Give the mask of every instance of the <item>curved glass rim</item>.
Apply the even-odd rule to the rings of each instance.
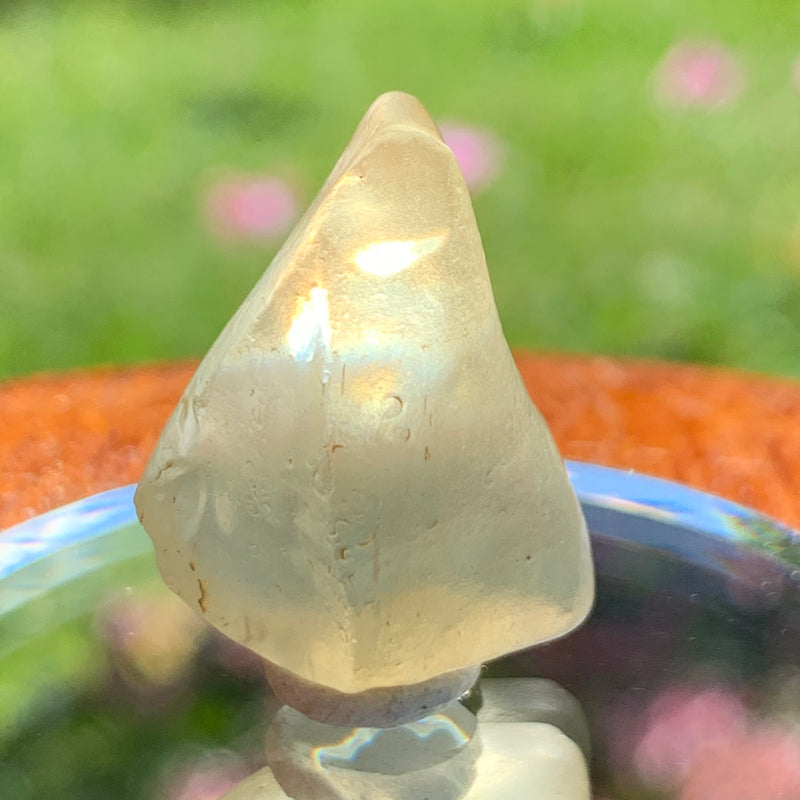
[[[717,571],[724,571],[733,548],[775,559],[800,570],[800,533],[762,513],[716,496],[673,482],[633,472],[576,461],[565,461],[567,472],[580,502],[592,537],[651,548],[697,562]],[[0,582],[28,567],[74,547],[101,540],[120,528],[139,524],[132,499],[136,485],[128,485],[91,496],[38,516],[0,532]],[[58,584],[78,575],[57,575]],[[136,547],[137,553],[145,551],[143,547]]]

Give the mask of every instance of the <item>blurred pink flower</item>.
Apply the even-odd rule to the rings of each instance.
[[[236,779],[224,775],[198,772],[187,777],[184,782],[178,789],[178,793],[173,795],[169,800],[218,800],[225,793],[234,787],[246,776]]]
[[[481,190],[490,184],[499,174],[503,160],[503,148],[495,135],[486,130],[455,122],[443,122],[438,126],[445,142],[454,153],[469,189],[474,192]]]
[[[667,786],[677,784],[692,766],[700,754],[710,747],[719,748],[741,740],[747,731],[748,713],[739,697],[729,689],[714,687],[697,690],[680,686],[670,688],[660,694],[645,711],[644,727],[633,752],[634,766],[641,778],[651,785]]]
[[[800,742],[795,734],[779,728],[761,727],[742,739],[731,739],[703,750],[692,765],[679,794],[680,800],[797,800],[800,796]]]
[[[109,654],[114,672],[131,688],[147,692],[170,687],[183,681],[189,671],[193,661],[205,639],[207,625],[182,601],[172,594],[143,595],[121,595],[111,598],[98,610],[96,625]]]
[[[207,190],[204,203],[206,219],[210,228],[221,238],[258,240],[269,239],[286,231],[297,215],[297,197],[288,183],[277,177],[266,175],[240,175],[227,177],[216,182]]]
[[[227,751],[208,753],[192,765],[188,765],[173,779],[164,793],[166,800],[218,800],[224,794],[241,782],[250,773],[243,761]]]
[[[660,100],[669,106],[684,106],[719,107],[731,102],[740,94],[743,84],[743,71],[737,59],[720,44],[686,41],[673,46],[663,58],[656,71],[656,91]]]

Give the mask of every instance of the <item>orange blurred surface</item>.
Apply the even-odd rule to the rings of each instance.
[[[679,481],[753,507],[800,528],[800,383],[702,367],[563,355],[517,354],[517,362],[531,395],[549,423],[564,457],[627,469]],[[138,479],[159,432],[195,369],[195,362],[91,370],[31,377],[0,384],[0,529],[73,500]]]

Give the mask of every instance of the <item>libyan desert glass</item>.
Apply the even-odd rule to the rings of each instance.
[[[332,720],[374,719],[374,725],[393,723],[450,700],[474,682],[481,662],[565,634],[585,619],[593,601],[593,575],[586,527],[549,430],[525,389],[502,332],[470,196],[456,159],[418,99],[391,91],[374,101],[314,202],[205,357],[163,430],[137,489],[135,501],[166,583],[223,633],[269,660],[272,687],[292,706]],[[353,694],[370,692],[348,708]]]
[[[590,530],[598,577],[596,606],[586,625],[565,639],[505,657],[487,666],[487,677],[548,677],[576,699],[588,721],[594,793],[619,800],[682,798],[706,775],[696,741],[726,729],[737,746],[729,751],[716,742],[717,781],[729,774],[740,781],[750,752],[761,773],[786,781],[794,733],[800,723],[800,537],[774,521],[725,501],[665,482],[595,466],[567,463]],[[3,533],[0,542],[0,796],[23,800],[184,800],[223,794],[266,766],[268,726],[278,709],[257,661],[206,626],[161,584],[148,538],[136,521],[129,486],[44,515]],[[587,735],[577,714],[543,708],[538,692],[528,702],[517,693],[514,705],[560,730],[585,751]],[[495,709],[492,725],[512,721]],[[779,798],[764,785],[760,800]],[[684,769],[669,768],[679,755]],[[489,688],[485,708],[494,702]]]
[[[266,766],[224,796],[224,800],[287,800],[292,797],[307,800],[393,800],[429,798],[440,800],[559,800],[591,800],[586,765],[577,744],[554,726],[543,722],[483,722],[456,700],[430,717],[391,728],[345,730],[310,720],[290,707],[283,707],[273,720],[268,737]]]

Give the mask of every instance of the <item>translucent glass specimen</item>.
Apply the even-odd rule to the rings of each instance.
[[[519,722],[515,723],[480,723],[478,729],[481,742],[481,754],[477,760],[475,780],[462,800],[585,800],[591,800],[591,790],[587,766],[577,745],[554,726],[544,723]]]
[[[270,662],[265,662],[265,671],[273,692],[280,701],[316,721],[341,726],[391,727],[427,716],[470,690],[479,679],[480,665],[439,675],[424,682],[399,686],[373,688],[361,692],[351,693],[340,692],[319,684],[307,681],[288,671],[280,669]]]
[[[542,678],[488,678],[479,682],[482,701],[478,716],[482,723],[539,722],[548,723],[564,733],[578,745],[588,762],[591,758],[591,744],[589,728],[585,713],[577,699],[554,681]]]
[[[444,713],[393,729],[343,729],[311,722],[291,709],[282,709],[268,740],[268,766],[225,795],[224,800],[279,800],[289,797],[301,800],[521,800],[591,800],[588,766],[576,744],[557,729],[546,723],[475,723],[467,709],[456,710],[452,704]]]
[[[474,782],[476,761],[480,752],[479,740],[475,736],[477,721],[474,715],[458,702],[453,702],[439,712],[417,721],[390,728],[342,727],[313,722],[290,707],[282,707],[270,728],[267,740],[267,762],[282,788],[289,796],[309,800],[330,800],[335,797],[350,800],[396,800],[400,798],[435,798],[439,800],[459,800]]]
[[[159,566],[167,584],[222,631],[291,674],[344,693],[418,683],[566,633],[585,618],[593,599],[593,574],[585,523],[548,429],[528,397],[503,336],[467,188],[453,156],[417,99],[393,92],[375,101],[312,206],[208,353],[164,429],[136,493],[138,514],[154,542]]]

